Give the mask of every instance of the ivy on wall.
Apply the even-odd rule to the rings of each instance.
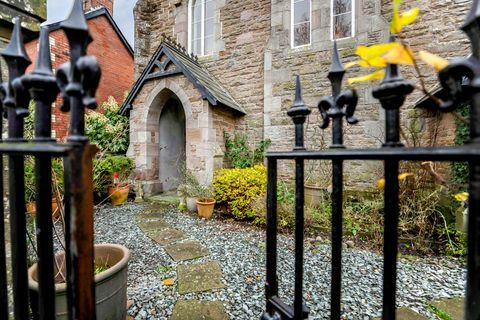
[[[456,162],[452,164],[452,176],[453,182],[459,185],[466,185],[468,182],[469,172],[468,163],[464,162]],[[456,121],[455,144],[458,145],[464,145],[469,139],[469,123],[461,120],[459,116]],[[471,104],[467,103],[458,108],[458,114],[464,119],[469,119],[470,105]]]

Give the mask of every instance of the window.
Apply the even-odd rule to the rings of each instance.
[[[213,54],[214,40],[215,9],[215,0],[192,0],[189,4],[189,46],[190,52],[200,56]]]
[[[291,37],[292,47],[297,47],[301,46],[310,45],[311,41],[311,0],[292,0],[292,26]]]
[[[354,10],[355,0],[332,0],[331,24],[332,32],[332,40],[348,38],[354,36]]]

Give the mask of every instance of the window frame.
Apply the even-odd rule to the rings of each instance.
[[[205,39],[206,11],[206,0],[189,0],[188,3],[188,53],[194,53],[194,49],[192,45],[193,39],[193,18],[194,20],[193,13],[194,7],[193,3],[196,1],[201,1],[201,37],[200,35],[201,43],[201,48],[200,53],[197,53],[198,56],[208,56],[213,54],[214,50],[212,47],[212,52],[207,54],[205,52]],[[215,41],[215,30],[212,37],[214,37],[213,46],[214,47]],[[214,20],[216,13],[214,10]]]
[[[310,2],[309,19],[309,43],[297,46],[295,46],[295,22],[294,24],[295,16],[295,0],[291,0],[291,21],[290,25],[291,29],[290,33],[291,43],[291,48],[295,48],[293,49],[300,48],[310,46],[311,46],[312,42],[312,8],[312,0],[306,0]]]
[[[356,2],[355,0],[351,0],[351,34],[349,37],[346,37],[335,39],[334,34],[334,17],[337,16],[341,15],[342,14],[336,15],[334,16],[334,3],[337,0],[331,0],[330,5],[331,3],[330,14],[330,35],[331,41],[337,41],[351,38],[355,37],[355,33],[356,29],[355,27],[356,19]],[[349,13],[345,13],[343,14],[347,14]]]

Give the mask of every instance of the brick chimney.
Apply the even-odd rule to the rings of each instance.
[[[108,10],[111,15],[113,15],[113,4],[114,0],[84,0],[84,9],[85,11],[89,11],[92,9],[94,9],[100,7],[104,7]]]

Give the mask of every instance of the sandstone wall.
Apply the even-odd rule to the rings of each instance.
[[[265,47],[270,33],[270,1],[264,0],[220,0],[216,2],[215,47],[215,53],[211,56],[198,58],[232,95],[236,100],[247,112],[247,116],[240,120],[237,125],[238,129],[248,131],[255,140],[263,139],[263,111],[264,107],[263,78],[263,63]],[[161,42],[162,33],[171,36],[184,46],[188,47],[188,4],[186,0],[181,1],[175,0],[164,1],[146,0],[140,0],[137,4],[135,11],[137,27],[136,55],[135,57],[137,78]]]

